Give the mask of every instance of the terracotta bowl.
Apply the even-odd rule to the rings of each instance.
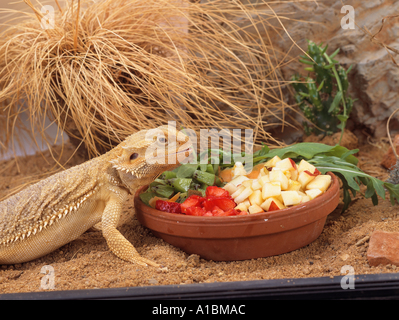
[[[339,183],[337,178],[333,173],[329,173],[332,177],[332,183],[329,189],[321,196],[304,204],[273,212],[248,215],[244,216],[216,217],[201,217],[163,212],[152,208],[144,204],[139,197],[140,193],[145,190],[147,186],[142,187],[135,193],[134,202],[137,217],[140,223],[151,230],[154,235],[190,254],[199,254],[203,259],[219,261],[246,260],[282,254],[298,249],[309,244],[319,237],[323,229],[327,217],[337,206],[339,202]]]

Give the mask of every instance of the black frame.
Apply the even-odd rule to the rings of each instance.
[[[341,284],[342,276],[313,278],[266,280],[245,281],[233,282],[178,285],[131,287],[60,291],[52,291],[28,293],[13,293],[0,295],[0,300],[86,300],[109,299],[138,300],[174,300],[178,299],[189,300],[233,300],[244,299],[257,300],[261,299],[274,300],[297,299],[315,299],[320,300],[324,299],[365,300],[386,300],[399,299],[399,273],[390,273],[388,274],[379,274],[359,275],[355,276],[355,289],[342,289]]]

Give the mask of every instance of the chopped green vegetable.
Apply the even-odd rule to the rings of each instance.
[[[177,178],[191,178],[198,167],[198,164],[184,164],[186,165],[182,165],[177,169],[176,174]]]
[[[177,176],[176,172],[170,171],[165,171],[165,173],[164,171],[160,177],[160,179],[167,180],[174,178],[178,177]]]
[[[156,194],[152,192],[147,192],[149,191],[142,193],[140,194],[140,198],[143,202],[144,203],[147,205],[149,205],[149,201],[154,197],[156,196]]]
[[[173,185],[174,189],[178,192],[186,192],[189,190],[190,186],[191,182],[192,184],[192,179],[186,178],[176,178],[173,183]]]
[[[193,175],[193,178],[202,183],[204,183],[208,185],[213,185],[215,181],[215,174],[213,174],[199,170],[196,170]]]
[[[214,169],[212,164],[208,164],[207,167],[206,172],[210,173],[215,174]]]
[[[164,185],[158,185],[156,186],[150,187],[151,191],[155,193],[160,197],[167,198],[169,198],[174,194],[175,190],[173,187]]]

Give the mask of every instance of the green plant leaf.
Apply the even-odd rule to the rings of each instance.
[[[330,113],[336,109],[337,108],[338,108],[343,96],[343,93],[340,91],[338,91],[328,111],[328,113]]]

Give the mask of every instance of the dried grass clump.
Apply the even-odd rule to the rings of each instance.
[[[75,141],[82,141],[91,156],[104,152],[136,130],[156,127],[174,119],[179,125],[196,130],[203,128],[254,128],[256,140],[276,145],[280,144],[267,132],[271,125],[286,125],[285,109],[290,107],[284,102],[282,90],[284,83],[278,69],[283,62],[277,59],[278,52],[268,38],[267,30],[271,19],[277,18],[267,1],[260,1],[255,5],[233,0],[218,0],[203,4],[180,0],[137,0],[71,1],[61,8],[57,1],[54,29],[43,29],[39,24],[44,15],[30,1],[24,0],[34,11],[25,22],[9,27],[0,37],[0,110],[1,132],[4,136],[2,148],[9,142],[20,113],[28,112],[32,125],[41,133],[45,127],[44,121],[46,114]]]

